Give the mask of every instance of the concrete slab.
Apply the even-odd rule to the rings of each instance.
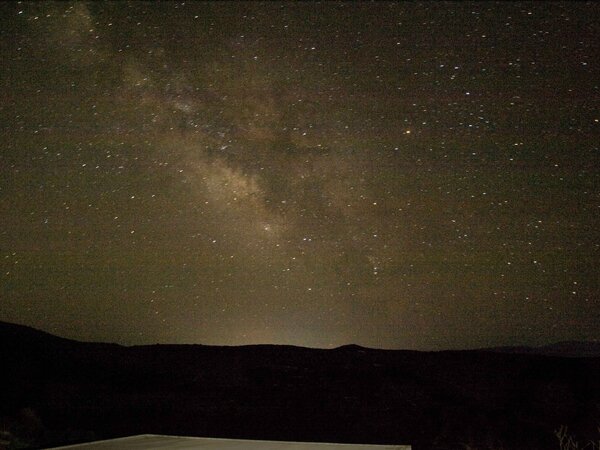
[[[65,449],[84,450],[142,450],[165,449],[178,449],[191,450],[195,449],[212,450],[411,450],[411,445],[375,445],[297,442],[273,441],[240,440],[154,435],[147,434],[94,442],[53,448],[53,450]]]

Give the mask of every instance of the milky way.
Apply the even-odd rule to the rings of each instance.
[[[466,348],[600,338],[599,260],[600,164],[599,62],[600,8],[592,3],[249,3],[145,2],[19,3],[0,4],[2,149],[0,153],[0,320],[24,323],[70,338],[124,343],[287,344],[322,347],[354,343],[375,347],[422,349]]]

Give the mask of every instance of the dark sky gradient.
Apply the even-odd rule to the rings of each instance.
[[[590,3],[333,3],[240,3],[152,2],[29,3],[1,3],[0,200],[0,319],[30,325],[70,338],[136,344],[157,342],[218,344],[279,343],[326,347],[352,343],[381,348],[448,349],[600,338],[599,256],[600,172],[600,7]]]

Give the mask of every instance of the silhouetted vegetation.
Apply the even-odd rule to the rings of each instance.
[[[600,449],[600,425],[598,428],[599,437],[594,439],[592,438],[582,441],[580,441],[569,432],[569,428],[565,425],[561,425],[555,432],[556,437],[557,437],[560,450],[596,450]]]

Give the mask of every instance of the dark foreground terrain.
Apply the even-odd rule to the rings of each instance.
[[[581,447],[591,439],[600,439],[597,428],[600,423],[600,357],[575,358],[540,355],[529,350],[420,352],[375,350],[352,346],[323,350],[286,346],[212,347],[206,346],[164,345],[131,347],[70,341],[22,326],[0,322],[0,378],[2,390],[0,409],[0,448],[35,448],[144,433],[214,437],[385,444],[412,444],[414,449],[560,449],[555,430],[565,425]]]

